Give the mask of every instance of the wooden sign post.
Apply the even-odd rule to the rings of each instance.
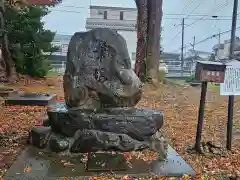
[[[199,107],[198,120],[196,136],[195,144],[195,148],[197,152],[202,153],[201,146],[201,137],[203,124],[204,118],[204,114],[205,102],[207,90],[207,83],[209,82],[213,82],[220,83],[224,82],[225,73],[226,65],[223,64],[219,62],[202,61],[198,61],[200,62],[197,62],[195,76],[196,80],[202,83],[201,90],[200,106]]]

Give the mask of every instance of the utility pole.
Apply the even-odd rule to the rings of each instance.
[[[231,150],[232,142],[232,129],[233,113],[234,101],[234,97],[232,94],[230,97],[229,95],[228,106],[228,114],[227,131],[227,146],[226,146],[228,150]],[[236,32],[237,14],[238,4],[238,0],[234,0],[233,10],[232,19],[232,23],[231,38],[230,49],[229,58],[232,60],[234,57],[235,44],[236,36]]]
[[[195,41],[196,39],[194,35],[193,42],[193,52],[195,49]]]
[[[213,37],[214,37],[218,38],[218,43],[217,54],[216,55],[219,60],[220,58],[219,53],[220,49],[221,39],[221,32],[219,28],[218,30],[218,34],[213,35]]]
[[[219,60],[220,58],[220,51],[221,37],[221,32],[219,28],[218,39],[218,47],[217,56]]]
[[[220,48],[221,40],[221,32],[219,28],[218,39],[219,48]]]
[[[195,49],[195,45],[196,37],[194,35],[193,39],[193,43],[190,43],[190,44],[192,47],[193,52]]]
[[[184,28],[185,24],[184,20],[185,20],[183,17],[182,22],[182,39],[181,54],[181,76],[183,76],[183,68],[184,58],[183,54],[184,48]]]
[[[192,49],[195,57],[195,44],[196,38],[194,35],[193,39],[193,43],[190,43],[190,44],[192,47]],[[195,60],[192,60],[191,63],[191,72],[190,72],[192,76],[193,72],[193,67],[195,62],[196,64]]]

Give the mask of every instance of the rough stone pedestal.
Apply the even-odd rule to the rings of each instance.
[[[151,149],[160,153],[163,158],[166,154],[167,143],[159,130],[160,130],[163,124],[163,117],[161,112],[155,110],[131,107],[132,108],[108,108],[97,110],[76,110],[68,111],[64,103],[56,103],[48,112],[48,122],[44,122],[44,126],[38,126],[32,129],[29,135],[29,142],[33,145],[39,148],[45,149],[51,152],[83,153],[101,151],[115,151],[126,152],[147,149]]]

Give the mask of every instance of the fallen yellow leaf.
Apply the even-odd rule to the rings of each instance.
[[[32,168],[30,167],[25,167],[24,170],[25,174],[27,172],[31,172],[32,170]]]
[[[67,166],[73,166],[74,164],[70,162],[66,162],[62,165]]]
[[[61,180],[67,180],[67,177],[61,177]]]

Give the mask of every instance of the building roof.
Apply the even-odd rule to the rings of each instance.
[[[225,43],[230,43],[231,41],[231,39],[227,39],[229,40],[225,40],[224,43],[227,44]],[[239,37],[236,37],[236,40],[239,41],[240,39]]]
[[[67,40],[71,41],[70,40],[72,36],[73,35],[68,35],[56,34],[53,41],[56,41],[54,42],[58,41],[62,41],[66,40],[69,41]]]
[[[211,55],[213,53],[209,52],[197,50],[193,50],[191,49],[190,48],[189,52],[192,53],[196,54],[194,53],[198,54],[202,54],[203,56],[203,54],[207,55]]]
[[[210,64],[219,65],[223,65],[224,63],[223,62],[215,61],[196,61],[202,64]]]
[[[180,57],[180,53],[172,53],[168,52],[164,52],[160,54],[160,58],[167,59],[165,58],[172,59],[178,59]]]
[[[191,56],[184,58],[184,61],[195,61],[203,58],[200,58],[202,57],[195,55],[197,56]]]
[[[236,44],[237,48],[236,46],[235,51],[240,51],[240,46]]]
[[[214,45],[212,49],[215,50],[220,49],[224,49],[224,44],[217,44],[215,45]]]
[[[90,9],[102,9],[117,10],[122,10],[122,11],[126,10],[130,11],[128,10],[137,11],[137,8],[133,8],[121,7],[117,7],[103,6],[96,6],[92,5],[91,4]]]

